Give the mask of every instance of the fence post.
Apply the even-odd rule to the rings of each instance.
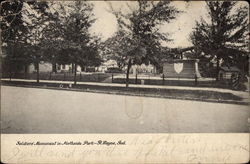
[[[80,82],[82,80],[81,71],[80,73]]]
[[[113,72],[112,75],[112,79],[111,83],[113,83]]]
[[[66,73],[64,73],[64,77],[63,79],[65,82],[66,78]]]
[[[10,82],[12,77],[12,72],[10,72],[9,74]]]
[[[195,86],[197,86],[197,81],[198,83],[197,79],[197,75],[195,73]]]
[[[51,80],[51,73],[50,71],[49,80]]]
[[[138,82],[137,78],[137,74],[136,72],[135,84],[137,84],[137,80]]]
[[[165,78],[163,73],[163,83],[161,84],[165,85]]]

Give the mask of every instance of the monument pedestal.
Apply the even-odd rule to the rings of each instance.
[[[197,78],[201,77],[201,76],[198,69],[198,59],[174,59],[172,60],[165,60],[163,66],[163,71],[164,77],[169,78]]]

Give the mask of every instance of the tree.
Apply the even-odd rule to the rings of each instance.
[[[98,54],[95,47],[93,44],[94,37],[90,35],[89,29],[91,26],[95,21],[93,13],[93,5],[87,2],[83,1],[75,1],[70,3],[71,12],[69,10],[69,14],[65,19],[63,23],[61,46],[62,50],[60,54],[59,58],[62,57],[69,60],[63,60],[69,64],[72,63],[74,67],[74,84],[76,84],[76,78],[77,66],[82,66],[87,64],[91,59],[96,60],[96,56],[98,59]]]
[[[122,11],[115,11],[110,4],[112,13],[116,16],[118,24],[118,30],[115,36],[109,41],[112,43],[110,46],[114,54],[118,55],[124,62],[127,67],[126,76],[126,88],[129,84],[129,72],[132,65],[135,64],[148,63],[149,61],[152,63],[158,63],[158,58],[161,54],[161,42],[164,41],[164,42],[169,41],[167,33],[161,33],[158,27],[164,23],[168,23],[170,20],[175,19],[176,15],[180,12],[175,7],[171,6],[169,1],[136,1],[137,5],[137,8],[133,8],[132,6],[128,5],[126,6],[130,9],[130,13],[127,14],[123,14]]]
[[[23,38],[24,34],[27,30],[27,29],[23,23],[22,17],[23,1],[2,1],[1,4],[1,11],[0,9],[1,17],[1,47],[6,50],[5,51],[7,56],[4,58],[5,66],[4,72],[8,71],[11,74],[16,71],[19,70],[22,65],[23,62],[25,62],[24,58],[25,58],[24,54],[22,50],[23,45]]]
[[[72,73],[74,73],[74,82],[76,85],[76,79],[77,65],[82,67],[92,65],[90,66],[95,66],[100,65],[101,59],[100,59],[98,47],[100,40],[97,36],[93,36],[89,33],[89,29],[95,20],[92,13],[93,9],[93,5],[87,2],[79,1],[73,2],[54,2],[50,4],[50,10],[53,10],[49,16],[49,20],[44,29],[44,38],[41,43],[45,54],[43,59],[53,63],[53,71],[56,71],[55,64],[72,64]]]
[[[46,10],[48,7],[47,3],[45,2],[27,1],[29,2],[21,1],[2,1],[1,4],[1,23],[2,39],[3,43],[2,46],[6,46],[7,50],[7,55],[6,59],[11,73],[12,68],[16,68],[16,70],[20,70],[21,67],[25,66],[25,74],[27,71],[27,65],[31,63],[35,64],[37,68],[37,82],[39,82],[39,63],[42,53],[39,49],[40,40],[42,39],[42,29],[46,20],[47,12]]]
[[[44,53],[41,44],[41,42],[44,38],[44,28],[49,19],[48,7],[48,3],[44,1],[36,2],[38,1],[30,1],[26,3],[25,9],[27,10],[23,10],[22,15],[26,18],[25,25],[28,29],[26,34],[25,35],[26,40],[25,41],[28,48],[26,51],[28,55],[30,56],[26,59],[31,61],[34,65],[36,69],[37,75],[37,82],[38,84],[40,79],[39,74],[39,65],[40,63],[43,59]]]
[[[64,35],[63,37],[64,28],[63,28],[65,20],[67,16],[66,13],[66,8],[65,10],[66,5],[63,5],[62,2],[50,2],[50,6],[49,9],[50,11],[48,17],[49,17],[45,27],[44,28],[44,37],[41,43],[44,53],[44,60],[49,62],[52,63],[52,72],[57,72],[56,65],[57,64],[67,64],[69,59],[65,58],[63,58],[67,55],[63,55],[63,50],[62,52],[63,46],[63,41]]]
[[[196,52],[199,52],[200,58],[207,57],[211,61],[216,60],[216,64],[217,78],[221,59],[223,61],[222,65],[223,64],[227,66],[238,65],[243,58],[247,59],[248,49],[249,22],[248,17],[248,9],[247,5],[243,6],[237,8],[238,2],[228,1],[207,1],[206,4],[208,11],[209,20],[205,21],[206,20],[202,19],[198,22],[196,22],[196,26],[190,37],[192,42],[195,46]]]

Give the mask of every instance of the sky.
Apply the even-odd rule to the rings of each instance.
[[[173,40],[162,45],[167,46],[172,48],[176,48],[178,47],[183,48],[187,47],[192,46],[190,39],[190,34],[195,26],[195,22],[200,20],[202,18],[207,21],[208,19],[207,7],[204,1],[188,1],[190,2],[182,1],[174,1],[170,4],[184,12],[179,14],[176,19],[172,20],[170,23],[162,25],[159,29],[164,32],[171,34],[169,38]],[[115,32],[117,28],[116,20],[115,16],[108,11],[109,7],[108,3],[112,4],[114,9],[118,9],[122,8],[122,9],[126,8],[126,3],[129,3],[132,7],[135,2],[129,1],[107,1],[109,2],[101,1],[93,1],[94,7],[94,12],[97,20],[91,29],[93,33],[101,35],[103,41],[112,36]],[[234,12],[237,11],[237,7],[246,5],[249,6],[246,1],[239,1],[235,8]]]
[[[195,21],[200,19],[200,17],[206,17],[206,10],[205,3],[201,1],[194,2],[194,1],[189,2],[180,1],[176,1],[171,4],[184,13],[179,14],[176,19],[167,24],[162,25],[159,29],[163,32],[171,33],[170,37],[173,41],[163,44],[163,45],[171,47],[184,47],[193,46],[189,39],[189,36],[195,24]],[[110,37],[114,34],[117,28],[116,20],[115,16],[108,11],[109,7],[108,3],[111,3],[115,9],[124,8],[126,7],[126,3],[133,5],[134,2],[123,1],[117,2],[119,1],[113,1],[107,2],[101,1],[92,2],[94,5],[94,12],[97,19],[91,30],[93,33],[98,34],[102,36],[102,40],[105,40]]]
[[[163,46],[167,46],[173,48],[183,48],[187,47],[192,46],[190,39],[190,35],[193,30],[195,26],[195,22],[200,20],[202,17],[204,20],[208,20],[208,15],[206,5],[204,1],[188,1],[190,2],[182,1],[174,1],[170,4],[182,12],[183,13],[178,14],[176,18],[169,23],[165,24],[160,27],[160,31],[165,33],[169,33],[172,41],[170,42],[163,43]],[[94,10],[93,12],[97,21],[92,25],[90,32],[101,37],[102,41],[104,41],[115,33],[117,29],[117,22],[115,17],[110,11],[110,3],[115,10],[123,9],[121,11],[125,13],[130,11],[127,7],[127,2],[130,6],[134,7],[137,3],[132,1],[90,1],[94,6]],[[237,6],[244,5],[248,5],[248,3],[244,1],[240,1]],[[30,11],[32,10],[27,10]]]

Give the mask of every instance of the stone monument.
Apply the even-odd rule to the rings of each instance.
[[[169,60],[165,60],[163,66],[163,71],[164,77],[169,78],[197,78],[201,77],[201,76],[198,69],[198,64],[199,60],[197,59],[167,59]]]

